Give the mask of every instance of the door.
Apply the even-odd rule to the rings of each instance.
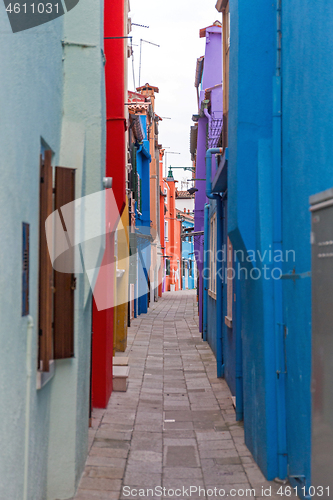
[[[178,290],[182,289],[181,288],[180,275],[181,277],[180,266],[180,262],[181,261],[177,260],[177,274],[178,286]]]
[[[188,284],[189,272],[188,265],[188,261],[185,261],[185,289],[188,289],[189,288]]]

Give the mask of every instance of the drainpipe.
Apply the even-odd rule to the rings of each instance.
[[[222,154],[222,148],[211,148],[206,151],[206,194],[207,198],[212,199],[220,199],[220,194],[213,194],[212,191],[211,170],[212,166],[212,155],[215,154]]]
[[[273,246],[274,252],[282,252],[282,109],[281,44],[281,0],[277,0],[276,19],[277,38],[276,49],[276,72],[273,78],[273,180],[274,184],[273,205]],[[276,376],[277,412],[278,468],[278,477],[283,480],[287,475],[287,449],[286,426],[286,371],[284,351],[284,333],[285,327],[283,323],[283,309],[282,280],[274,280],[274,308],[275,330]],[[280,263],[281,273],[282,275],[282,266]],[[279,262],[274,264],[279,266]]]
[[[24,471],[23,500],[28,500],[28,478],[29,456],[29,448],[30,426],[30,411],[31,389],[32,365],[32,348],[33,326],[33,318],[29,315],[27,318],[28,322],[27,329],[27,341],[26,364],[26,398],[25,421],[25,436],[24,459]]]
[[[244,416],[243,407],[243,369],[242,348],[241,325],[241,304],[240,299],[241,293],[240,286],[240,279],[235,280],[236,284],[236,298],[237,296],[236,305],[236,421],[242,421]],[[235,261],[238,263],[238,260]]]
[[[204,111],[204,114],[208,120],[209,126],[210,128],[211,120],[212,120],[211,116],[208,111],[206,107],[205,107],[203,111]]]
[[[223,348],[222,344],[223,340],[222,335],[222,330],[223,326],[222,319],[223,285],[222,278],[222,259],[216,259],[216,322],[217,342],[216,351],[217,373],[217,377],[220,378],[224,376],[223,352]],[[222,148],[211,148],[206,151],[206,194],[207,198],[216,200],[217,206],[217,251],[222,250],[222,246],[223,242],[222,237],[222,227],[223,213],[221,193],[212,194],[211,168],[212,164],[212,154],[222,154]]]
[[[223,346],[223,337],[222,333],[223,329],[222,313],[223,309],[223,301],[222,260],[217,258],[216,259],[216,319],[217,341],[216,359],[217,363],[217,378],[224,377]],[[221,196],[216,200],[217,206],[217,237],[216,244],[217,252],[222,249],[223,241],[223,237],[222,233],[223,229],[223,209]]]
[[[203,286],[203,340],[207,342],[207,318],[208,314],[207,310],[208,298],[208,279],[207,272],[209,264],[208,259],[209,235],[209,204],[205,204],[204,215],[204,263]]]

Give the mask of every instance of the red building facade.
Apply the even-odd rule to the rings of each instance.
[[[113,300],[115,276],[114,253],[114,233],[115,227],[124,209],[126,202],[125,133],[127,126],[125,107],[126,78],[125,67],[127,56],[127,45],[126,41],[127,33],[127,8],[124,0],[105,0],[104,9],[104,50],[106,59],[105,70],[106,116],[106,160],[105,177],[112,177],[112,187],[118,210],[117,218],[112,212],[110,204],[106,202],[106,244],[104,256],[95,287],[105,293],[107,308],[99,311],[95,300],[93,305],[92,366],[92,406],[100,408],[106,408],[112,391],[112,373],[114,314]]]

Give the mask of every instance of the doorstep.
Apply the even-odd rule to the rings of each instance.
[[[130,368],[127,366],[120,366],[114,365],[113,368],[113,391],[118,392],[126,392],[127,388],[127,382],[129,374]]]
[[[114,356],[113,359],[113,366],[127,366],[129,358],[124,356]]]

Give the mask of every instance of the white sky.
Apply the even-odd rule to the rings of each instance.
[[[162,117],[171,117],[160,122],[159,131],[159,142],[163,147],[170,146],[166,151],[174,151],[182,154],[169,154],[167,160],[168,166],[191,166],[189,147],[189,138],[192,114],[197,113],[197,103],[196,90],[194,86],[196,59],[204,54],[205,46],[205,38],[199,38],[199,29],[209,26],[216,20],[221,20],[221,15],[215,8],[216,0],[130,0],[131,11],[129,15],[133,23],[148,25],[149,29],[133,26],[132,31],[134,50],[135,83],[138,87],[140,48],[140,38],[158,44],[160,48],[142,42],[141,85],[148,83],[159,88],[156,101],[155,112]],[[173,172],[176,179],[190,179],[192,172],[175,169]],[[132,70],[132,60],[129,58],[129,69],[128,78],[130,90],[134,89]]]

